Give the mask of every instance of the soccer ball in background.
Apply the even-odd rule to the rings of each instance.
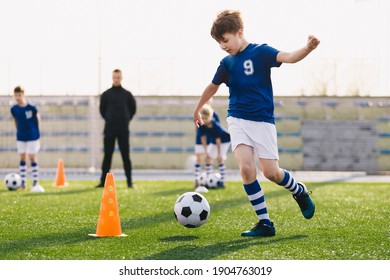
[[[203,172],[198,176],[197,181],[200,186],[206,186],[207,184],[207,173],[205,172]]]
[[[210,207],[208,202],[205,197],[198,193],[194,192],[188,192],[181,195],[177,200],[174,206],[174,213],[175,217],[180,224],[186,227],[191,228],[199,227],[205,223],[209,217],[210,213]]]
[[[14,173],[9,173],[11,174],[7,174],[4,181],[6,186],[10,191],[18,189],[20,186],[21,188],[22,182],[21,178],[18,174]]]
[[[221,179],[221,175],[218,173],[211,173],[207,176],[206,183],[207,181],[207,186],[210,188],[217,188],[218,183]]]

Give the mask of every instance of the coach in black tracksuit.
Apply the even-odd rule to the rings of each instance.
[[[118,139],[118,144],[122,158],[128,187],[133,187],[132,176],[132,167],[129,154],[129,123],[135,114],[136,112],[136,102],[134,97],[131,92],[125,89],[121,85],[122,75],[121,70],[117,69],[113,71],[113,86],[102,94],[100,98],[100,107],[99,107],[101,115],[105,121],[104,134],[104,157],[102,165],[102,173],[100,183],[97,187],[104,187],[104,183],[106,175],[110,170],[116,139]]]

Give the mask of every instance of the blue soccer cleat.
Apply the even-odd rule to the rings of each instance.
[[[255,225],[252,229],[241,233],[241,236],[246,237],[268,237],[275,236],[276,231],[273,223],[271,221],[271,225],[269,225],[259,221],[259,223]]]
[[[303,215],[306,219],[310,219],[314,216],[315,210],[315,205],[311,198],[310,197],[311,192],[309,192],[304,184],[300,182],[296,183],[298,184],[303,188],[303,192],[299,195],[297,196],[293,195],[294,200],[295,199],[299,206]]]

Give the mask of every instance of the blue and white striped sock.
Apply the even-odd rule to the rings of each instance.
[[[200,176],[201,165],[199,163],[195,163],[194,168],[194,172],[195,182],[199,183],[198,180],[199,174]]]
[[[218,166],[218,170],[221,176],[220,182],[221,180],[222,184],[225,180],[225,165],[223,164],[221,164]]]
[[[269,215],[266,206],[264,195],[260,185],[258,181],[256,179],[253,183],[249,184],[244,184],[244,188],[253,207],[260,221],[264,223],[264,224],[271,225],[271,223]]]
[[[39,171],[39,167],[37,163],[38,162],[32,162],[31,164],[32,172],[33,182],[33,186],[37,185],[38,183]]]
[[[285,175],[284,178],[278,185],[282,186],[288,190],[294,195],[296,196],[300,195],[303,191],[303,188],[298,184],[297,184],[295,180],[287,170],[283,170]]]
[[[208,174],[212,173],[213,169],[213,166],[210,164],[206,164],[206,167],[205,165],[207,175],[210,175]]]
[[[27,171],[26,166],[26,162],[24,161],[20,161],[19,166],[19,174],[21,178],[22,182],[22,186],[25,187],[26,185],[26,175]]]

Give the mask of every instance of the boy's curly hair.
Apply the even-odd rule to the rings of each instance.
[[[236,10],[225,10],[221,12],[220,12],[217,17],[213,23],[211,30],[211,35],[216,41],[220,41],[224,39],[223,38],[222,36],[226,33],[231,33],[236,34],[239,30],[244,28],[243,22],[240,11]]]

